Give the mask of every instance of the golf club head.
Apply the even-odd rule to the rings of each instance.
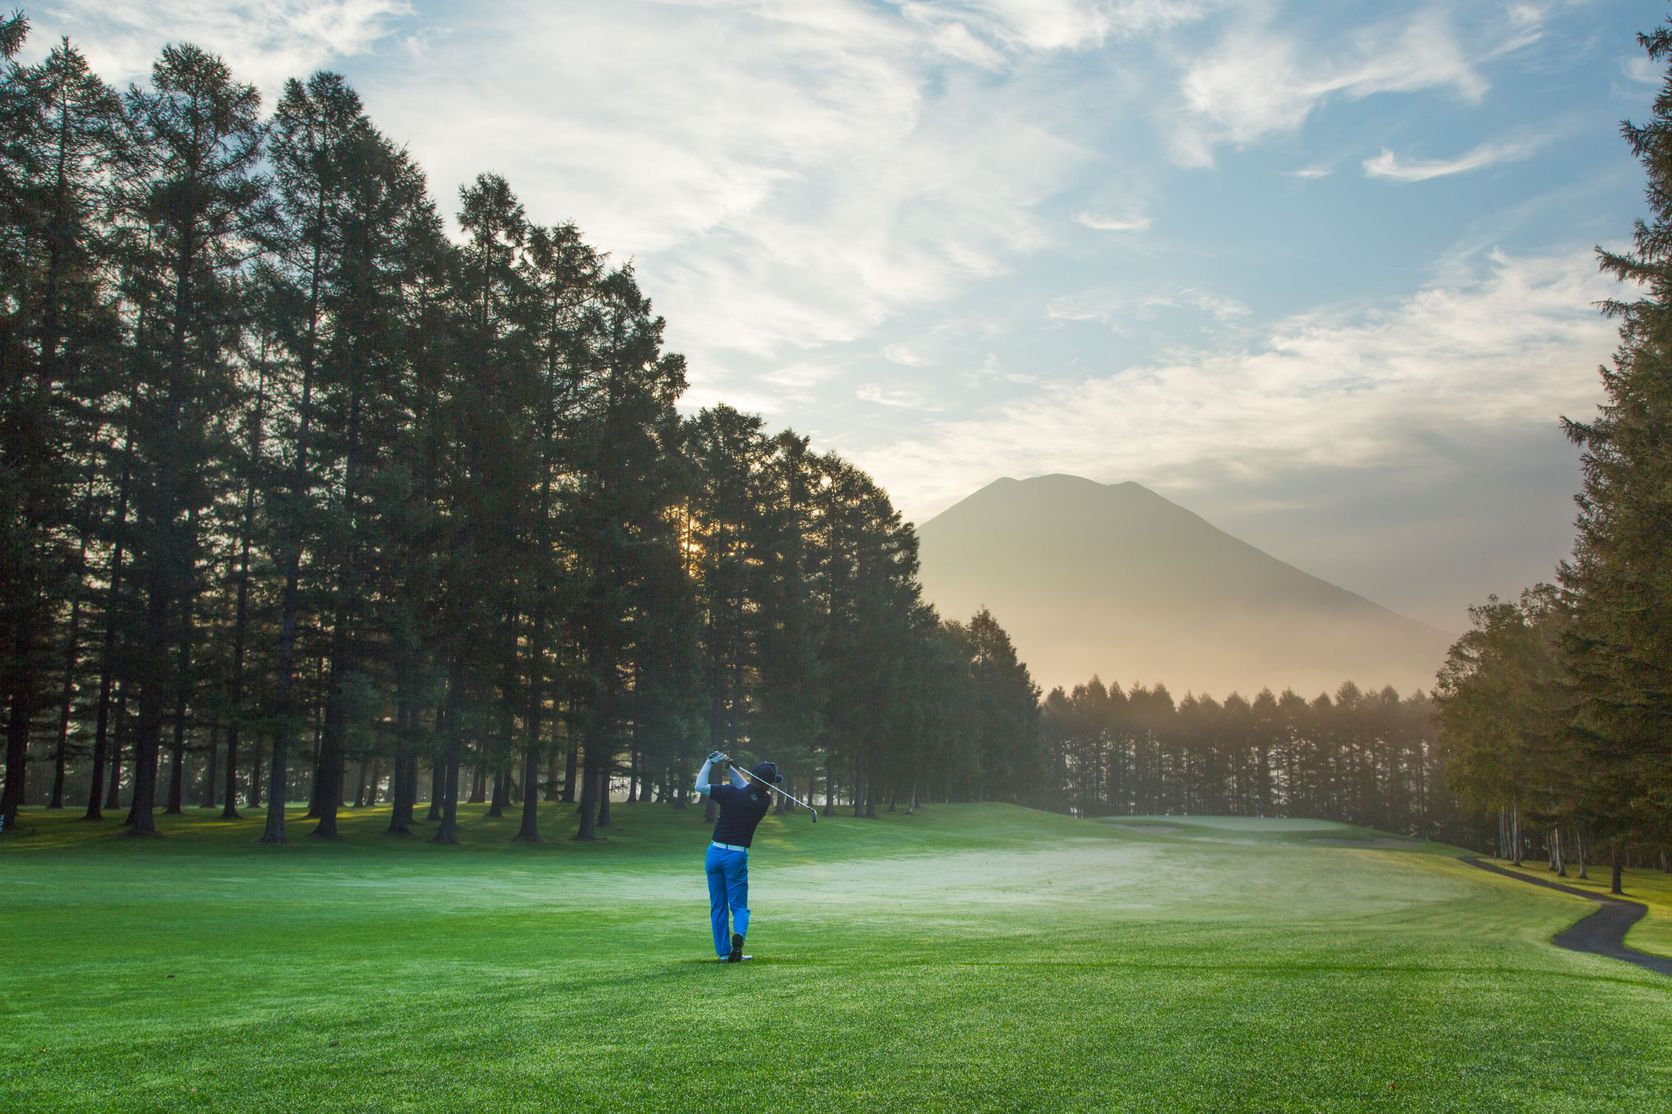
[[[809,808],[809,810],[812,821],[816,824],[818,817],[818,813],[816,809]]]

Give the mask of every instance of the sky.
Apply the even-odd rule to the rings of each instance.
[[[1621,119],[1645,120],[1661,78],[1634,40],[1667,12],[1624,0],[1282,3],[1277,0],[636,0],[476,3],[429,0],[63,0],[28,5],[35,52],[67,33],[109,81],[142,81],[162,44],[188,39],[220,54],[271,102],[284,79],[327,67],[348,75],[381,128],[417,156],[445,210],[479,171],[503,173],[539,223],[575,222],[594,246],[633,266],[690,368],[689,409],[726,401],[850,458],[877,477],[909,518],[920,522],[995,479],[1059,472],[1146,485],[1275,556],[1448,632],[1467,627],[1466,606],[1549,578],[1570,547],[1579,466],[1558,419],[1592,415],[1617,334],[1594,304],[1623,292],[1596,268],[1595,246],[1623,247],[1643,206],[1641,170],[1618,134]]]

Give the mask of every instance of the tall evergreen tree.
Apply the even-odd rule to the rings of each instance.
[[[137,201],[149,238],[141,263],[154,301],[145,311],[155,316],[149,338],[156,347],[135,360],[141,386],[135,441],[140,540],[135,557],[144,600],[138,673],[139,713],[134,739],[135,784],[130,819],[134,834],[153,834],[158,750],[164,717],[190,681],[177,667],[191,645],[194,620],[191,605],[200,555],[197,529],[218,447],[211,442],[214,415],[226,412],[233,392],[229,356],[232,327],[239,317],[237,275],[259,247],[266,186],[259,174],[264,132],[255,88],[235,81],[223,60],[190,45],[165,47],[152,72],[152,90],[133,89],[127,109],[149,158]]]
[[[1647,124],[1622,124],[1622,132],[1647,173],[1648,218],[1635,223],[1632,250],[1617,253],[1599,250],[1602,269],[1638,287],[1638,298],[1608,302],[1606,310],[1620,321],[1620,342],[1611,367],[1601,370],[1606,399],[1591,422],[1567,421],[1567,433],[1582,449],[1583,485],[1574,558],[1561,569],[1561,583],[1574,599],[1568,658],[1580,699],[1576,725],[1595,764],[1594,785],[1616,842],[1629,833],[1666,840],[1672,836],[1672,65],[1668,69]],[[1638,37],[1652,62],[1672,63],[1672,25]]]
[[[13,61],[27,26],[20,14],[0,23],[0,177],[7,187],[0,259],[0,404],[0,577],[8,587],[0,604],[0,688],[6,703],[6,785],[0,809],[9,824],[22,800],[31,720],[45,704],[52,666],[61,667],[53,801],[60,806],[79,643],[87,552],[94,521],[102,401],[112,384],[119,331],[109,279],[111,204],[126,154],[120,102],[67,40],[56,45],[39,64],[28,68]]]

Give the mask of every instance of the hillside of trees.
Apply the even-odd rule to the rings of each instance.
[[[146,84],[117,94],[66,40],[32,66],[18,60],[29,26],[21,13],[0,26],[0,689],[5,711],[5,835],[25,801],[101,814],[125,803],[131,832],[154,833],[156,810],[266,808],[266,841],[286,840],[285,800],[311,799],[312,833],[331,837],[342,805],[392,801],[391,832],[411,831],[422,799],[438,842],[454,841],[460,799],[522,808],[522,839],[536,839],[539,800],[576,801],[581,840],[610,824],[611,797],[682,804],[702,753],[746,748],[779,761],[796,791],[865,813],[921,799],[1011,794],[1021,771],[1036,770],[1035,692],[993,618],[945,624],[918,595],[916,538],[879,486],[848,462],[726,406],[680,415],[685,369],[632,270],[586,243],[575,226],[532,221],[505,180],[485,173],[459,192],[452,236],[418,166],[373,124],[349,84],[331,72],[288,82],[271,114],[219,58],[187,44],[166,47]]]
[[[1581,448],[1582,484],[1574,555],[1557,570],[1557,584],[1531,587],[1515,603],[1494,598],[1471,610],[1474,626],[1452,648],[1434,693],[1440,741],[1452,756],[1453,784],[1472,807],[1497,813],[1497,845],[1518,861],[1531,843],[1543,849],[1558,874],[1588,847],[1605,845],[1619,893],[1621,865],[1631,859],[1666,869],[1672,841],[1672,64],[1672,25],[1638,37],[1649,58],[1667,71],[1647,125],[1622,124],[1622,134],[1647,173],[1648,218],[1636,222],[1629,251],[1598,250],[1602,268],[1628,285],[1604,310],[1620,321],[1620,342],[1611,365],[1601,370],[1604,400],[1592,421],[1565,420],[1568,436]]]

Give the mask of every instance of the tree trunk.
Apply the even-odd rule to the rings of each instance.
[[[1559,824],[1553,826],[1551,834],[1555,869],[1558,876],[1567,877],[1566,864],[1563,857],[1562,836]]]
[[[566,752],[564,780],[561,798],[562,803],[576,803],[576,797],[575,791],[578,759],[578,739],[571,738]]]
[[[31,704],[28,692],[21,685],[13,695],[7,726],[4,791],[0,793],[0,834],[13,833],[16,828],[18,812],[23,803],[27,762],[27,746]]]
[[[48,809],[62,809],[69,733],[75,689],[74,681],[79,655],[79,628],[89,534],[85,525],[81,533],[74,576],[75,583],[65,649],[62,685],[59,704],[60,710],[54,759],[54,775]],[[89,505],[92,499],[93,476],[90,471],[87,498]]]
[[[458,741],[448,743],[445,761],[440,822],[432,841],[444,844],[457,844],[457,807],[459,792],[460,758]]]
[[[1611,842],[1611,874],[1610,893],[1614,895],[1623,895],[1623,842],[1620,837],[1615,837]]]
[[[611,783],[613,779],[613,753],[605,756],[598,774],[599,789],[597,797],[598,811],[596,824],[599,829],[610,829],[613,825],[611,815]]]
[[[527,730],[528,738],[525,750],[524,763],[521,823],[513,841],[536,843],[546,842],[539,834],[538,823],[538,806],[541,795],[536,791],[540,759],[538,742],[539,722],[538,711],[531,709]]]
[[[397,719],[391,778],[391,817],[385,835],[409,835],[412,806],[408,798],[409,784],[406,774],[406,766],[411,745],[413,710],[403,684],[397,703]]]
[[[133,430],[132,418],[133,404],[130,397],[128,422],[124,442],[122,471],[117,494],[117,506],[112,520],[115,536],[106,591],[105,622],[100,672],[100,687],[95,729],[94,768],[85,820],[102,820],[104,807],[117,808],[113,799],[108,805],[100,801],[105,779],[102,766],[108,755],[110,709],[114,676],[117,624],[125,549],[125,534],[132,465]],[[114,799],[117,777],[112,772],[110,788]]]
[[[63,795],[66,772],[66,739],[61,735],[55,748],[54,765],[54,776],[47,806],[48,810],[60,810],[64,808]]]
[[[588,737],[585,751],[579,805],[577,813],[578,825],[574,840],[588,842],[597,840],[595,821],[598,802],[598,788],[601,777],[600,762],[598,752],[602,744],[589,724],[598,718],[595,711],[594,717],[589,717]]]
[[[435,822],[441,818],[443,800],[446,795],[446,761],[444,753],[433,758],[431,766],[431,795],[425,822]]]
[[[165,813],[176,815],[182,813],[184,790],[184,761],[188,704],[188,696],[191,688],[190,679],[193,620],[193,593],[188,590],[182,594],[180,645],[175,683],[175,706],[173,720],[173,737],[170,752],[170,783]],[[188,514],[187,523],[195,523],[195,514]]]
[[[141,683],[138,721],[135,728],[134,751],[134,779],[127,825],[132,835],[141,836],[156,835],[154,816],[158,759],[166,693],[165,686],[169,671],[166,661],[168,617],[172,602],[167,573],[161,566],[162,555],[151,558],[142,645],[145,670]]]
[[[109,781],[104,807],[113,811],[120,806],[121,773],[123,766],[123,750],[130,728],[126,711],[128,692],[128,681],[124,679],[118,684],[114,715],[115,723],[112,736]]]
[[[217,787],[219,775],[219,739],[220,729],[219,724],[212,724],[210,728],[207,756],[207,766],[201,789],[200,808],[215,808]]]
[[[250,808],[259,808],[262,803],[263,779],[262,772],[265,767],[264,747],[258,736],[251,764],[249,790],[247,801]]]
[[[457,843],[457,808],[459,789],[460,755],[463,729],[462,718],[464,663],[455,655],[449,680],[445,722],[445,768],[439,826],[432,842],[452,844]]]
[[[1583,880],[1588,880],[1588,875],[1582,829],[1576,824],[1574,831],[1574,846],[1578,869],[1578,877]]]

